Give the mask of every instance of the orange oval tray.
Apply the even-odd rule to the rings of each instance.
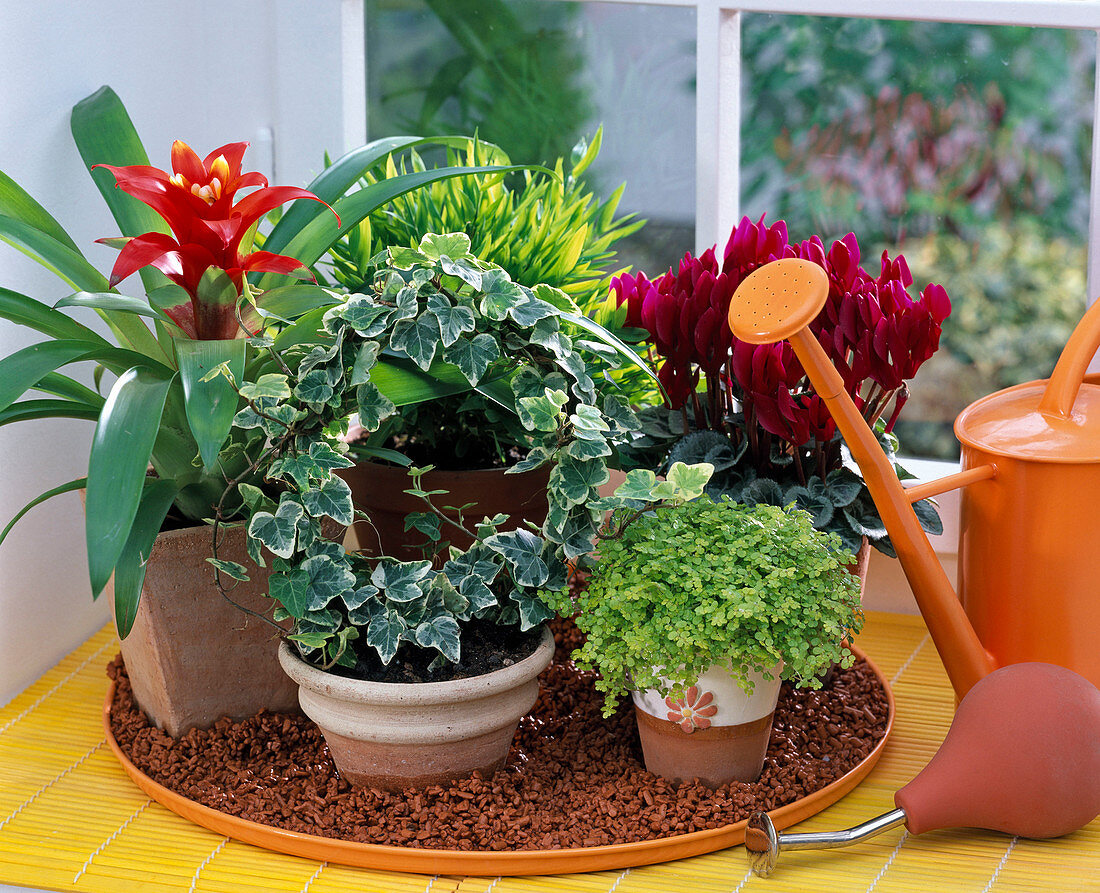
[[[522,875],[561,874],[618,869],[658,863],[708,853],[744,843],[746,820],[714,829],[637,842],[586,848],[492,852],[410,848],[364,843],[292,832],[229,815],[188,799],[152,780],[133,764],[119,746],[111,732],[110,711],[115,686],[112,681],[106,700],[104,718],[108,743],[127,774],[151,798],[182,817],[219,834],[260,847],[305,858],[365,868],[439,875],[513,876]],[[768,813],[778,829],[789,827],[817,813],[841,799],[866,777],[878,760],[893,728],[895,704],[891,688],[882,673],[857,647],[851,650],[870,665],[886,692],[889,711],[885,735],[865,759],[844,776],[816,792]]]

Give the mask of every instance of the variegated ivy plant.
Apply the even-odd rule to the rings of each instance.
[[[403,646],[435,652],[435,661],[459,661],[463,625],[475,618],[527,630],[553,616],[539,592],[566,586],[565,561],[590,551],[603,509],[597,489],[609,480],[607,458],[638,429],[636,418],[603,373],[638,358],[626,345],[582,315],[567,294],[544,285],[531,289],[513,282],[500,267],[474,258],[465,234],[427,235],[417,248],[391,248],[379,255],[367,293],[353,294],[323,314],[324,343],[299,345],[292,354],[281,353],[285,372],[269,374],[239,391],[248,404],[234,419],[238,427],[263,429],[271,442],[261,472],[282,489],[277,502],[247,484],[240,489],[250,507],[249,548],[255,560],[274,555],[269,594],[279,602],[280,617],[295,619],[291,638],[306,658],[321,666],[356,664],[351,640],[363,640],[387,665]],[[533,438],[529,456],[510,471],[523,472],[551,462],[547,518],[541,529],[502,530],[506,517],[451,521],[443,514],[447,494],[419,488],[420,469],[413,470],[410,491],[425,501],[417,524],[460,524],[475,540],[465,553],[454,548],[438,570],[429,562],[349,554],[331,538],[333,524],[350,525],[355,514],[350,489],[334,472],[351,464],[340,438],[353,411],[369,432],[395,413],[403,375],[420,385],[430,380],[439,395],[474,389],[517,416]],[[240,577],[242,567],[216,560],[219,571]]]

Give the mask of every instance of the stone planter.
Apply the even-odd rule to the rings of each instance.
[[[655,689],[632,693],[646,768],[655,774],[674,780],[697,779],[714,788],[733,780],[751,782],[758,779],[762,770],[781,684],[779,664],[772,669],[773,681],[756,674],[751,675],[756,687],[750,697],[724,667],[716,665],[701,675],[697,685],[689,687],[681,699]]]
[[[426,511],[423,500],[404,493],[413,483],[405,469],[380,463],[360,462],[356,466],[337,472],[351,487],[354,505],[369,515],[371,521],[356,520],[353,526],[359,550],[369,555],[385,554],[403,560],[416,560],[424,557],[420,548],[409,544],[422,542],[425,538],[419,533],[405,531],[405,518],[409,513]],[[501,530],[517,529],[525,519],[541,526],[548,511],[546,493],[550,470],[549,465],[533,471],[520,474],[506,474],[504,469],[464,471],[433,471],[424,475],[421,486],[426,490],[446,490],[448,495],[435,497],[436,506],[459,506],[476,503],[464,512],[468,528],[486,515],[508,514],[513,520]],[[454,527],[444,525],[444,538],[462,550],[468,548],[473,542]],[[457,512],[446,512],[449,516],[457,518]]]
[[[210,555],[212,531],[209,525],[163,532],[156,539],[149,558],[135,623],[120,646],[137,702],[157,726],[176,738],[193,728],[207,728],[224,715],[240,720],[261,711],[282,712],[297,710],[296,688],[278,667],[273,626],[230,605],[213,584],[213,568],[205,559]],[[226,526],[218,551],[219,557],[241,563],[249,569],[250,581],[236,584],[230,593],[233,600],[268,617],[274,604],[266,596],[269,569],[256,567],[246,553],[244,525]],[[113,607],[113,589],[107,589]]]
[[[546,627],[535,653],[514,665],[480,676],[445,682],[411,684],[370,682],[334,675],[306,664],[285,641],[277,654],[284,670],[299,686],[299,700],[303,711],[320,727],[340,775],[354,785],[391,790],[442,784],[479,772],[488,777],[504,764],[520,718],[533,707],[539,692],[538,675],[548,666],[554,654],[554,638]]]

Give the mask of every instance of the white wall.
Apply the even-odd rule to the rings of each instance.
[[[259,169],[279,184],[304,185],[319,171],[326,148],[338,155],[344,148],[341,120],[340,0],[175,0],[0,0],[0,167],[59,219],[92,262],[106,273],[114,259],[112,250],[94,244],[94,239],[118,232],[84,168],[68,131],[71,106],[104,84],[110,84],[126,104],[154,165],[167,168],[172,139],[181,138],[202,154],[221,144],[242,139],[254,143],[246,158],[246,169]],[[0,705],[6,701],[108,620],[104,605],[92,605],[87,582],[82,516],[77,495],[68,494],[45,503],[23,519],[0,548]],[[0,427],[0,527],[39,492],[85,474],[92,426],[87,422],[53,420]],[[62,281],[0,242],[0,285],[51,302],[68,293]],[[0,320],[0,357],[43,338]]]

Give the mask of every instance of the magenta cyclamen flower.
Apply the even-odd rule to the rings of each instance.
[[[879,276],[875,279],[861,266],[859,242],[851,232],[827,251],[817,236],[792,246],[783,220],[767,226],[762,216],[756,223],[745,217],[731,234],[719,269],[713,247],[698,257],[686,254],[677,267],[651,282],[642,274],[620,276],[611,282],[618,304],[627,307],[626,325],[646,328],[653,351],[662,359],[657,371],[673,409],[693,408],[697,427],[723,428],[739,402],[750,443],[758,441],[751,427],[756,426],[797,448],[830,441],[836,428],[822,400],[816,395],[788,344],[752,346],[733,339],[727,320],[729,301],[736,287],[756,268],[778,258],[797,256],[821,265],[829,275],[830,293],[822,312],[810,327],[840,372],[849,393],[872,424],[894,402],[886,430],[891,428],[907,394],[905,384],[938,347],[941,325],[952,309],[945,289],[931,283],[915,300],[907,293],[913,279],[903,257],[883,254]],[[705,401],[696,393],[701,377],[707,387]]]

